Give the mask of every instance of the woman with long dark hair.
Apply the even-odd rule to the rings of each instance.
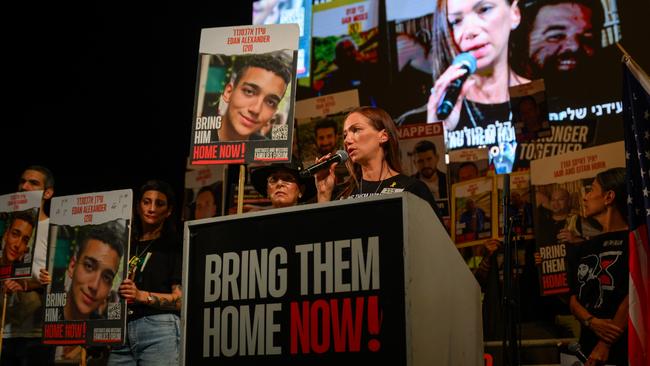
[[[412,192],[430,203],[433,209],[437,212],[434,199],[428,187],[418,179],[402,174],[397,130],[393,121],[387,112],[379,108],[373,107],[359,107],[348,114],[344,121],[343,133],[345,150],[349,153],[349,158],[346,163],[350,176],[338,194],[334,193],[336,178],[334,172],[337,164],[333,164],[329,170],[322,170],[316,175],[317,197],[319,202],[324,202],[336,198],[360,197],[404,191]],[[328,154],[318,160],[319,162],[327,159],[332,154]]]
[[[159,365],[177,365],[179,361],[180,329],[180,314],[182,296],[181,283],[181,243],[176,231],[172,215],[175,204],[175,195],[170,185],[161,180],[150,180],[140,188],[132,232],[129,268],[129,277],[125,279],[119,288],[119,293],[128,303],[128,319],[125,345],[112,349],[108,365],[133,365],[147,363]]]

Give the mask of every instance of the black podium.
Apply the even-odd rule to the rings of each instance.
[[[301,365],[368,364],[374,362],[393,365],[483,365],[483,346],[479,287],[441,224],[425,201],[407,192],[360,199],[352,199],[186,222],[184,236],[182,333],[181,355],[182,365]]]

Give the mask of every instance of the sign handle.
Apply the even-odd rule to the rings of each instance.
[[[4,336],[5,317],[6,315],[7,297],[8,297],[7,293],[3,290],[3,300],[2,313],[2,317],[0,327],[0,356],[2,353],[2,348]]]
[[[238,189],[239,195],[238,193],[237,208],[237,214],[242,214],[243,212],[244,185],[246,169],[244,164],[240,164],[239,176],[238,185]]]
[[[85,366],[87,365],[86,361],[87,357],[87,351],[85,346],[82,346],[81,349],[81,353],[80,366]]]

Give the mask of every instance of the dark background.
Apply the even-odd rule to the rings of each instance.
[[[56,180],[56,196],[98,191],[139,187],[146,179],[159,178],[170,182],[181,196],[190,135],[200,28],[251,24],[251,0],[214,1],[199,4],[185,1],[134,2],[128,5],[102,0],[89,4],[43,3],[12,3],[12,10],[3,13],[2,50],[2,112],[0,155],[4,164],[0,181],[0,194],[15,192],[17,177],[29,164],[42,164],[53,170]],[[622,24],[623,45],[646,71],[650,70],[650,54],[647,50],[649,5],[645,2],[618,0]],[[602,71],[620,73],[621,69]]]

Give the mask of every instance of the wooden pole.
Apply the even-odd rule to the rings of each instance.
[[[3,300],[2,313],[2,317],[0,327],[0,356],[2,353],[2,348],[4,336],[5,317],[6,315],[7,297],[8,297],[7,293],[3,291]]]
[[[86,348],[85,346],[81,346],[81,355],[80,366],[86,366],[86,361],[87,355]]]
[[[238,193],[237,210],[237,214],[242,214],[243,212],[244,185],[246,169],[244,164],[240,164],[239,178],[238,185]]]

